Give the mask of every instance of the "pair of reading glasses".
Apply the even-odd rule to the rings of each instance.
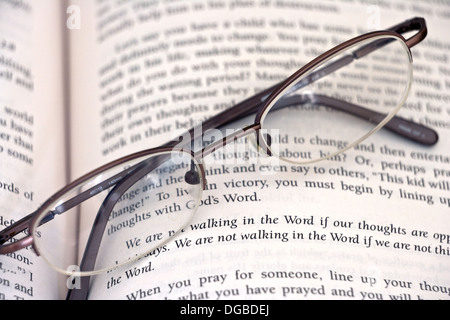
[[[85,299],[88,295],[90,276],[102,273],[165,250],[167,242],[175,237],[189,223],[199,206],[206,183],[203,158],[237,139],[250,136],[261,153],[292,163],[304,165],[337,156],[360,143],[381,128],[423,145],[434,145],[438,139],[436,131],[395,115],[407,99],[412,80],[412,57],[410,49],[426,37],[427,30],[424,18],[413,18],[384,31],[377,31],[358,36],[331,49],[305,65],[286,80],[226,110],[202,123],[200,128],[193,128],[186,133],[184,143],[201,138],[209,130],[221,128],[243,118],[257,114],[253,123],[195,152],[188,148],[181,147],[180,141],[171,141],[159,147],[132,154],[105,165],[69,184],[46,201],[39,209],[0,232],[0,254],[8,254],[30,246],[57,271],[68,276],[80,276],[81,288],[68,290],[68,299]],[[78,230],[74,223],[76,214],[81,212],[83,216],[92,213],[93,221],[89,227]],[[77,268],[73,269],[74,251],[82,258]],[[58,237],[68,232],[74,237]],[[411,36],[406,40],[403,35],[410,32]],[[20,234],[23,238],[13,239]]]

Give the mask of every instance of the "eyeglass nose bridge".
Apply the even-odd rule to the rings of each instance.
[[[254,123],[236,131],[222,139],[214,142],[203,148],[202,150],[195,153],[194,158],[200,161],[205,157],[220,149],[225,147],[226,145],[234,142],[239,139],[244,137],[248,137],[255,146],[259,152],[265,155],[270,155],[270,149],[266,146],[265,139],[262,139],[261,132],[261,123]]]

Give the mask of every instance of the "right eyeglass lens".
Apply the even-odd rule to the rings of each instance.
[[[409,91],[412,74],[412,62],[409,50],[404,42],[396,37],[388,35],[373,37],[362,41],[337,53],[294,81],[271,105],[262,117],[262,142],[267,145],[264,136],[273,132],[281,137],[272,141],[269,147],[271,154],[293,163],[309,163],[330,156],[338,154],[353,144],[373,133],[379,124],[393,116],[402,105]]]

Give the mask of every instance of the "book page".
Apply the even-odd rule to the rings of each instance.
[[[233,149],[220,149],[205,159],[207,184],[198,213],[174,240],[151,252],[137,263],[91,279],[90,299],[309,299],[449,299],[450,238],[447,226],[449,222],[449,115],[447,90],[449,85],[448,54],[449,43],[445,37],[450,9],[446,3],[426,4],[416,1],[369,2],[365,1],[216,1],[141,1],[114,3],[102,1],[73,1],[81,13],[81,28],[72,31],[72,99],[74,177],[121,155],[160,145],[176,137],[195,124],[282,80],[326,50],[358,34],[390,27],[416,16],[424,16],[428,25],[428,38],[412,49],[414,61],[414,78],[408,99],[399,114],[436,130],[440,137],[437,146],[424,147],[384,131],[376,133],[353,150],[329,160],[310,165],[296,165],[261,157],[246,139],[239,140]],[[114,222],[129,248],[149,239],[133,238],[133,229],[144,219],[131,213]],[[308,145],[329,144],[319,135],[305,143],[305,158]],[[167,214],[178,209],[167,206]],[[251,117],[240,124],[251,124]]]
[[[62,27],[60,23],[60,1],[11,1],[1,0],[0,5],[0,197],[0,228],[4,229],[37,209],[43,201],[66,183],[64,116],[64,85],[62,55]],[[61,297],[58,293],[58,278],[55,272],[29,248],[0,257],[0,299],[55,299]]]

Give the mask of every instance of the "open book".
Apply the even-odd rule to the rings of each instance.
[[[217,0],[175,1],[24,1],[0,0],[0,229],[4,229],[36,209],[52,194],[77,177],[105,163],[134,152],[159,146],[176,138],[196,124],[278,83],[324,51],[358,34],[386,28],[416,16],[424,16],[428,26],[428,37],[412,50],[414,61],[414,77],[410,94],[399,115],[434,129],[439,133],[439,142],[431,147],[422,146],[382,130],[345,154],[308,166],[285,163],[271,164],[270,159],[258,158],[256,149],[248,148],[246,152],[219,150],[208,157],[211,163],[201,207],[191,222],[173,241],[137,262],[90,279],[89,299],[373,299],[396,300],[421,299],[450,299],[450,122],[450,78],[448,29],[450,25],[450,6],[445,2],[397,1],[384,2],[356,1]],[[65,297],[69,283],[29,249],[0,256],[0,299],[60,299]],[[68,237],[84,226],[82,221],[75,221],[58,237]]]

